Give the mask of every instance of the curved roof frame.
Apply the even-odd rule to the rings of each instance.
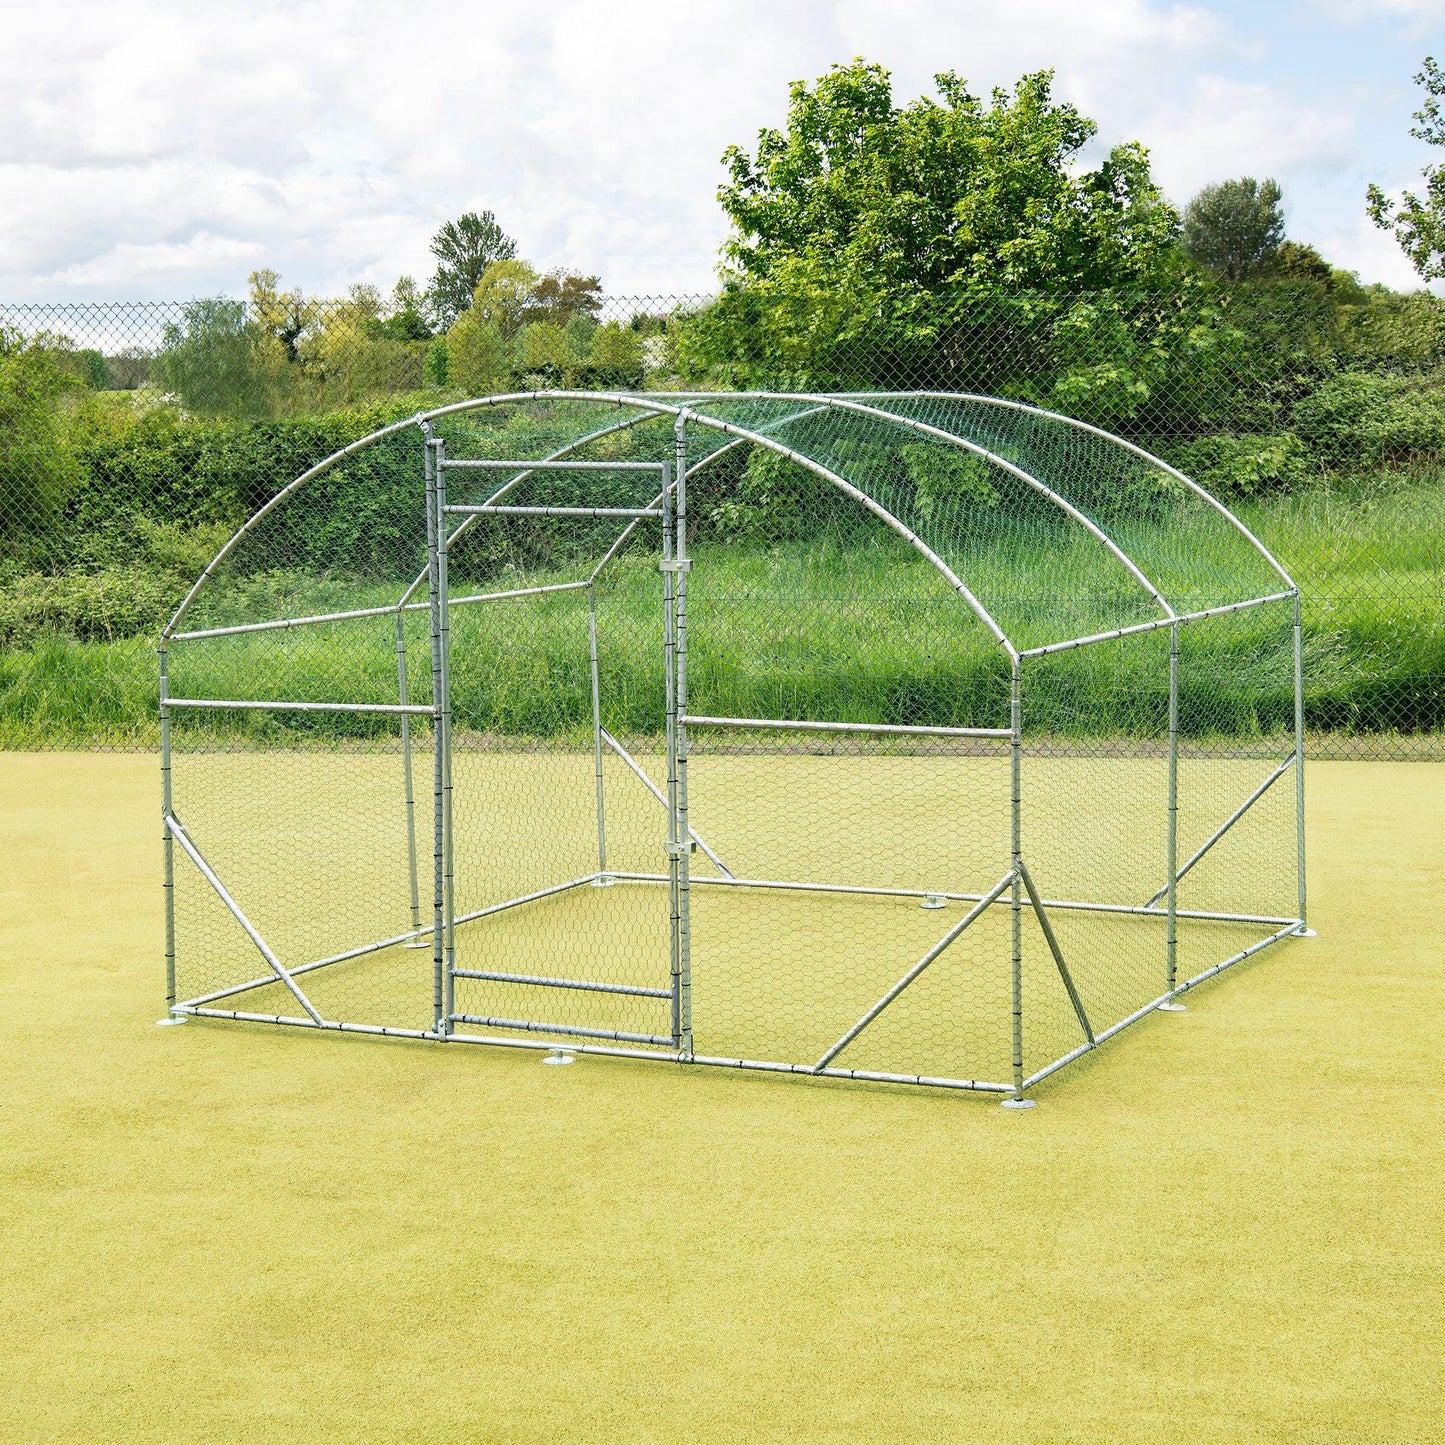
[[[928,544],[891,511],[838,473],[762,431],[737,425],[692,409],[686,402],[722,403],[754,400],[803,403],[805,409],[768,425],[769,432],[828,408],[865,416],[956,446],[1000,467],[1046,498],[1091,534],[1131,575],[1162,610],[1161,620],[1118,631],[1142,630],[1180,620],[1180,616],[1126,552],[1089,517],[1033,475],[967,437],[861,400],[926,399],[979,402],[1031,413],[1101,437],[1163,469],[1203,499],[1240,531],[1294,592],[1296,587],[1286,571],[1240,520],[1205,489],[1145,450],[1088,424],[1026,404],[969,394],[932,392],[848,394],[752,392],[672,393],[593,392],[557,389],[501,394],[452,404],[404,418],[351,443],[297,476],[241,525],[201,573],[162,631],[162,642],[176,635],[179,623],[217,569],[248,534],[298,490],[358,452],[409,427],[418,425],[430,437],[432,421],[492,406],[539,400],[584,401],[634,407],[641,413],[580,436],[542,460],[558,460],[598,438],[667,415],[735,437],[733,444],[713,452],[689,469],[689,474],[737,445],[748,443],[766,448],[810,470],[875,514],[925,557],[970,608],[1013,662],[1022,655],[970,588]],[[486,499],[494,503],[534,473],[523,468]],[[385,613],[405,606],[427,575],[423,571],[394,605],[376,610]],[[592,574],[594,578],[631,532],[633,524],[614,543]],[[475,519],[469,515],[450,536],[455,541]]]

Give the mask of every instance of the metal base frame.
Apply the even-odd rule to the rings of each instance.
[[[159,1024],[180,1024],[191,1018],[282,1025],[372,1036],[514,1048],[681,1063],[814,1078],[893,1084],[1007,1095],[1005,1106],[1020,1108],[1034,1105],[1012,1083],[833,1067],[827,1061],[883,1009],[878,1005],[816,1064],[710,1055],[676,1049],[673,1038],[452,1012],[444,1029],[413,1029],[213,1007],[220,999],[279,982],[275,973],[175,1004],[173,1014]],[[1176,997],[1272,944],[1298,934],[1301,920],[1264,920],[1257,916],[1202,913],[1196,915],[1211,921],[1281,924],[1270,935],[1184,982],[1021,1081],[1026,1091],[1151,1013],[1184,1011]],[[975,903],[974,910],[920,961],[926,967],[987,906],[1011,907],[1007,889],[1014,882],[1012,871],[988,894],[930,893],[926,891],[822,885],[771,880],[692,878],[692,882],[770,889],[796,889],[881,896],[938,897]],[[553,987],[669,998],[670,990],[603,984],[592,981],[456,968],[452,976],[502,982],[543,983]],[[599,873],[527,894],[456,918],[457,924],[492,915],[603,879]],[[287,970],[295,993],[295,978],[390,947],[404,946],[413,935],[403,934]],[[1105,912],[1163,916],[1163,910],[1104,903],[1040,900],[1043,908],[1063,907]],[[532,1039],[456,1031],[455,1024],[531,1032],[551,1036]],[[605,874],[614,882],[659,885],[670,882],[667,875]],[[917,965],[879,1004],[885,1007],[923,969]]]

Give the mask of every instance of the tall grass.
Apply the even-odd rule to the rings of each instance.
[[[924,562],[890,537],[842,544],[713,545],[700,550],[690,589],[690,707],[694,712],[963,726],[1007,725],[1007,671],[999,650]],[[1445,487],[1430,480],[1310,491],[1245,506],[1242,515],[1292,571],[1304,591],[1307,720],[1317,730],[1424,732],[1445,728]],[[585,735],[591,724],[585,593],[459,607],[452,618],[453,700],[458,728],[542,739]],[[156,738],[156,664],[153,640],[82,641],[51,633],[25,649],[0,651],[0,747],[148,745]],[[394,619],[384,618],[173,645],[172,694],[216,697],[395,702],[398,686]],[[1287,730],[1292,708],[1287,606],[1279,605],[1185,629],[1182,716],[1185,733],[1237,735]],[[1156,635],[1059,655],[1026,671],[1027,720],[1034,730],[1066,736],[1157,735],[1168,681]],[[655,562],[622,558],[600,598],[599,647],[608,726],[635,734],[662,728],[662,608]],[[177,717],[178,734],[262,741],[384,739],[397,731],[394,717],[240,713]],[[280,591],[322,609],[385,604],[397,595],[391,586],[297,580]],[[413,611],[405,623],[410,701],[430,701],[428,615]],[[1031,595],[1013,594],[1020,617],[1050,615],[1054,626],[1089,631],[1092,602],[1085,598],[1065,617],[1045,577]],[[1001,597],[1021,574],[1018,559],[1003,545],[970,558],[968,576]],[[1156,539],[1157,551],[1182,554],[1192,543],[1183,536]]]

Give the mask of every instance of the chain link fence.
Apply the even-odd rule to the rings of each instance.
[[[307,468],[378,426],[463,397],[548,388],[633,391],[762,389],[973,393],[1013,398],[1084,419],[1156,453],[1224,498],[1290,571],[1303,592],[1306,725],[1314,755],[1380,759],[1445,757],[1445,301],[1429,296],[1280,284],[1142,295],[991,294],[960,299],[947,321],[833,316],[828,299],[740,289],[716,296],[564,297],[484,316],[470,311],[436,336],[414,316],[388,315],[368,294],[277,310],[219,297],[163,304],[0,305],[0,746],[147,749],[157,743],[156,636],[195,578],[240,523]],[[699,521],[717,539],[787,551],[810,481],[784,460],[760,451],[721,472]],[[312,577],[344,588],[366,574],[366,555],[395,552],[409,502],[383,480],[355,492],[354,510]],[[936,658],[860,650],[849,688],[909,690],[924,718]],[[925,512],[982,485],[966,465],[928,472],[915,503]],[[1266,669],[1245,626],[1218,668],[1249,677]],[[493,676],[486,683],[527,711],[528,678]],[[1268,733],[1277,720],[1244,709],[1228,724],[1242,735]],[[251,577],[251,589],[291,585],[280,575]]]

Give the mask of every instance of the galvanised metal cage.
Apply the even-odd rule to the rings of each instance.
[[[539,390],[465,402],[406,419],[360,439],[278,490],[216,555],[165,629],[160,651],[169,1022],[199,1017],[541,1049],[559,1061],[581,1052],[992,1092],[1019,1106],[1037,1082],[1209,977],[1306,928],[1299,593],[1284,569],[1226,507],[1169,465],[1096,427],[1016,402],[966,395],[613,394]]]

